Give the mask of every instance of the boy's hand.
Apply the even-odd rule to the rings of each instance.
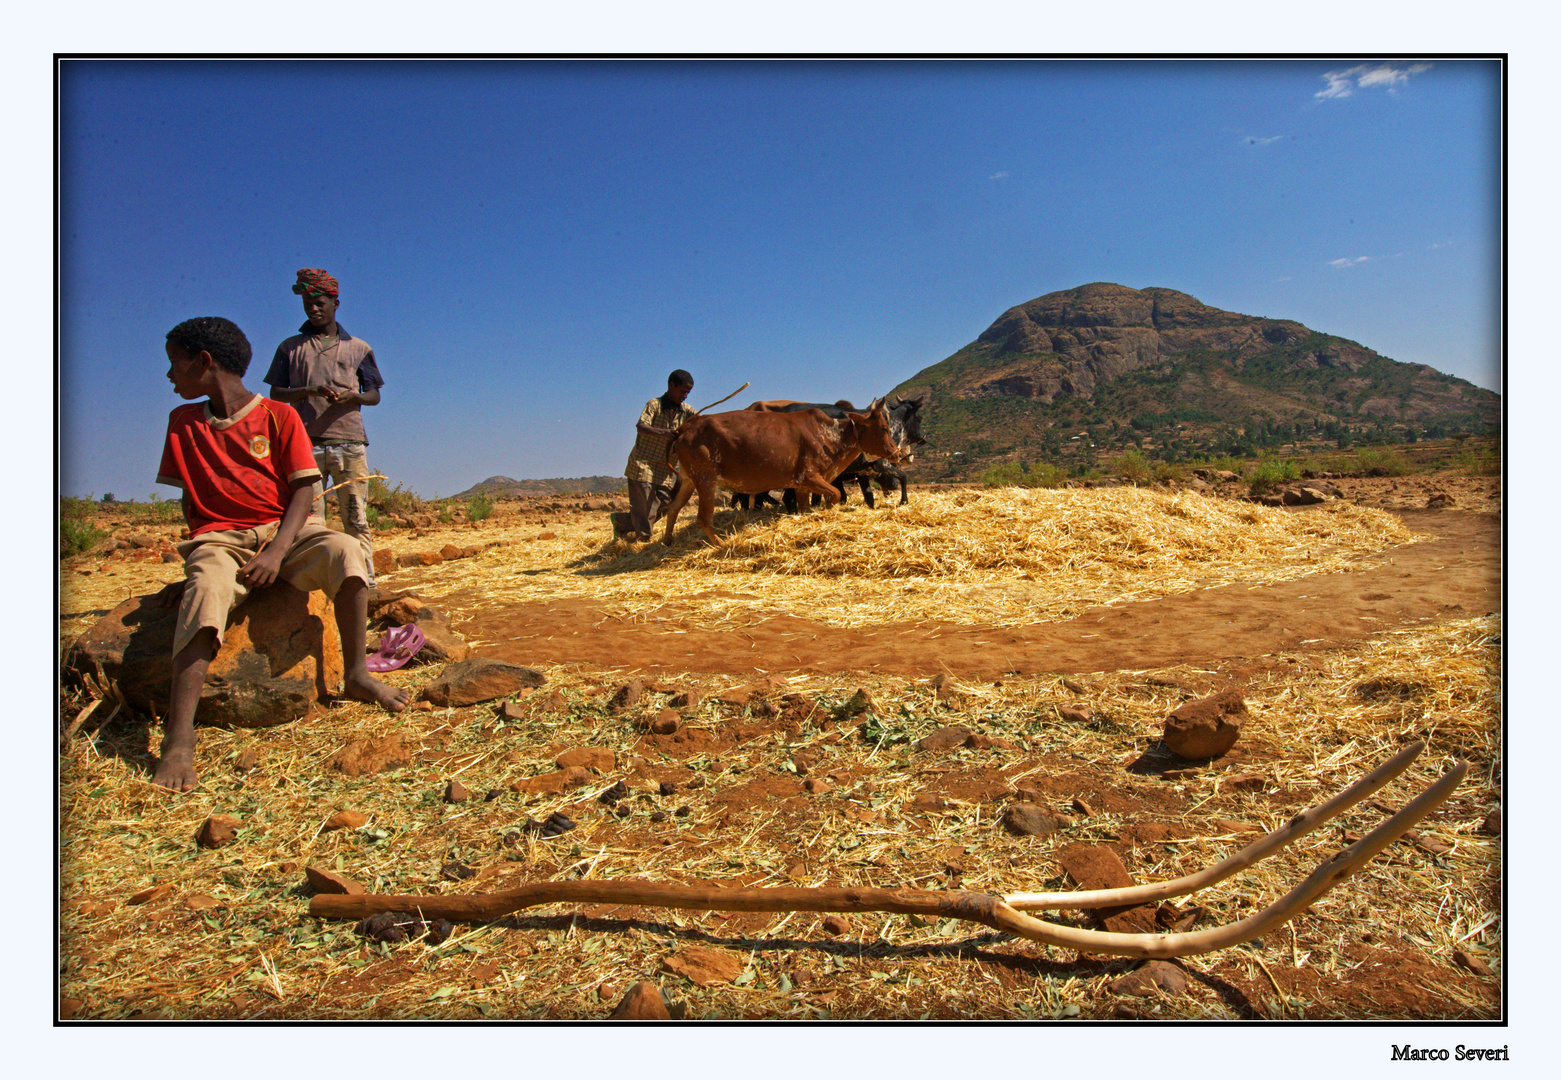
[[[252,588],[261,588],[277,580],[284,552],[277,550],[278,545],[270,544],[237,571],[237,578]]]
[[[152,601],[155,606],[166,608],[177,606],[187,583],[187,578],[168,584],[154,596]]]

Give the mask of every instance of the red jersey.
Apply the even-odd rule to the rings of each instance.
[[[213,530],[251,529],[280,520],[291,498],[293,481],[302,478],[314,479],[320,475],[313,456],[311,442],[296,411],[258,395],[229,419],[214,416],[205,402],[182,405],[171,412],[157,482],[182,488],[190,498],[187,519],[191,537]]]

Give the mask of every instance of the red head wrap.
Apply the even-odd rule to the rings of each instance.
[[[312,292],[321,292],[334,298],[340,294],[337,280],[321,268],[306,268],[297,270],[297,281],[291,289],[295,294],[306,295]]]

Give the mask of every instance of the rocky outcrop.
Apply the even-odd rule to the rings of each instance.
[[[332,607],[321,592],[303,593],[283,581],[253,593],[231,614],[222,645],[210,665],[196,713],[196,723],[229,727],[268,727],[310,715],[328,695],[339,688],[343,675],[342,651]],[[151,596],[127,599],[77,640],[66,655],[64,668],[84,680],[114,682],[130,706],[162,715],[169,704],[172,652],[177,609],[156,606]]]

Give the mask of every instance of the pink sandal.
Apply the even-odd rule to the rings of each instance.
[[[373,672],[384,672],[399,669],[409,662],[425,643],[425,635],[414,623],[389,629],[382,636],[379,649],[367,658],[367,668]]]

